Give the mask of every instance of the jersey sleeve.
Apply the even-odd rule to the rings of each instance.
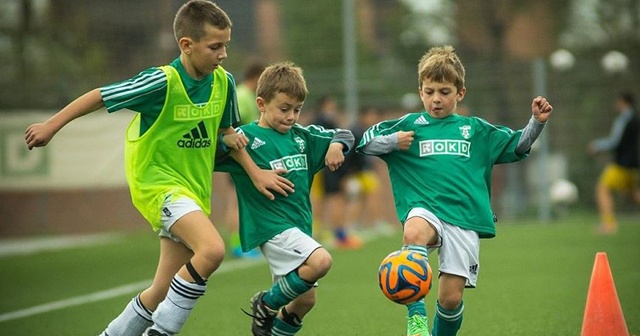
[[[523,153],[517,154],[516,149],[519,141],[522,134],[522,130],[515,131],[505,126],[493,125],[480,118],[476,118],[477,121],[487,129],[492,162],[496,164],[516,162],[525,158],[529,155],[530,149]]]
[[[307,151],[310,163],[310,167],[309,171],[313,174],[325,167],[324,159],[331,143],[334,142],[334,137],[337,132],[335,129],[326,129],[320,125],[310,124],[312,125],[304,126],[298,125],[295,127],[300,127],[306,135],[306,142],[308,147],[309,147]]]
[[[362,154],[381,155],[390,152],[395,146],[397,139],[394,134],[402,129],[403,121],[407,118],[408,114],[401,118],[384,121],[377,123],[365,130],[356,148],[356,152]]]
[[[137,75],[129,79],[101,87],[100,90],[106,109],[110,113],[124,109],[135,111],[145,116],[157,117],[163,108],[166,95],[167,85],[167,79],[165,74],[159,67],[152,67],[141,72]]]

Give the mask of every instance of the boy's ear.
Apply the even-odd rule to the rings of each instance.
[[[256,102],[258,109],[261,113],[264,113],[266,108],[266,104],[265,100],[261,97],[257,96],[259,97],[256,97]]]
[[[183,37],[179,39],[178,44],[179,47],[182,52],[186,54],[190,54],[191,52],[191,39],[187,37]]]
[[[466,93],[466,87],[462,87],[458,93],[457,96],[457,102],[461,102],[463,100]]]

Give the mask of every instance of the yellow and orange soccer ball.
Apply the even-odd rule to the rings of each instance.
[[[390,300],[396,303],[405,305],[414,302],[423,298],[429,293],[432,283],[432,270],[427,260],[419,253],[408,250],[399,250],[391,253],[384,258],[379,267],[378,274],[379,285],[383,294]]]

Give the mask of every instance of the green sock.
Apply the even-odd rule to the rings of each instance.
[[[302,328],[302,324],[300,324],[296,326],[291,325],[285,322],[279,318],[275,318],[271,331],[273,336],[290,336],[294,335]]]
[[[448,310],[444,308],[436,301],[436,314],[435,314],[433,330],[432,334],[439,336],[455,336],[460,328],[462,323],[463,317],[464,305],[463,301],[455,310]]]
[[[420,300],[407,304],[408,314],[407,316],[410,317],[414,315],[418,315],[427,316],[426,308],[424,299],[420,299]]]
[[[299,277],[296,271],[292,271],[284,277],[279,278],[276,282],[266,294],[263,299],[264,301],[270,308],[277,309],[287,304],[299,296],[310,290],[314,286]]]
[[[420,315],[427,316],[424,298],[413,303],[407,304],[408,312],[409,317],[417,314]],[[424,258],[428,260],[427,250],[426,246],[418,245],[406,245],[401,248],[404,250],[409,250],[421,254]]]
[[[427,248],[426,246],[418,245],[406,245],[401,248],[403,250],[408,250],[419,253],[420,254],[427,260],[428,260],[428,253]]]

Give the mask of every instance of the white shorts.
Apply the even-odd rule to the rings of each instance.
[[[175,224],[175,222],[188,213],[195,211],[202,211],[195,201],[189,198],[183,197],[171,202],[171,197],[170,195],[166,197],[162,207],[161,223],[162,227],[159,232],[159,236],[168,238],[180,243],[184,243],[181,239],[174,235],[170,231],[171,227]]]
[[[429,254],[439,248],[439,272],[456,275],[466,278],[466,287],[471,288],[475,288],[479,271],[479,237],[476,231],[466,230],[460,227],[442,221],[429,211],[423,208],[412,208],[408,215],[407,219],[414,217],[419,217],[424,219],[433,225],[439,237],[435,245],[427,246]]]
[[[279,278],[286,275],[297,268],[304,263],[315,250],[322,246],[311,237],[304,233],[299,228],[290,228],[271,238],[260,246],[262,253],[269,263],[274,283]]]

